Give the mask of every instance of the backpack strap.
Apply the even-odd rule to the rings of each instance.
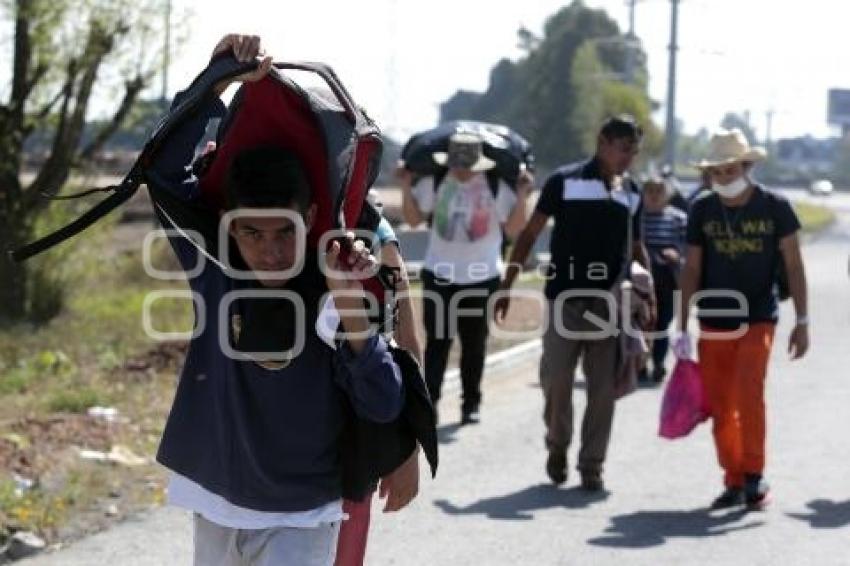
[[[440,186],[447,176],[448,174],[448,169],[444,167],[437,170],[432,176],[433,180],[433,188],[436,193]]]
[[[502,179],[497,170],[494,168],[484,172],[485,177],[494,199],[498,197],[499,186]],[[435,172],[432,176],[434,184],[434,191],[437,192],[440,186],[447,176],[449,172],[447,168],[443,167]],[[428,226],[431,226],[433,214],[430,214],[427,222]]]
[[[791,296],[787,270],[785,264],[784,257],[781,251],[779,238],[776,238],[776,257],[774,269],[774,280],[777,299],[781,302],[788,300]],[[768,200],[771,214],[775,226],[777,225],[778,215],[778,199],[766,189],[760,187]]]
[[[630,189],[626,189],[627,203],[627,226],[626,245],[624,255],[624,262],[622,280],[631,279],[631,266],[633,255],[634,242],[633,235],[634,226],[633,228],[634,220],[632,210],[631,199],[633,191]],[[635,213],[636,215],[637,210],[636,208]]]
[[[497,197],[500,183],[502,179],[498,171],[494,168],[484,172],[487,183],[495,199]],[[448,168],[441,168],[432,175],[434,183],[434,190],[437,191],[440,185],[445,179],[448,174]]]
[[[492,193],[494,199],[496,199],[498,195],[499,187],[501,180],[501,176],[495,168],[485,171],[485,177]]]
[[[131,198],[144,180],[144,171],[164,140],[184,121],[193,114],[199,103],[209,97],[215,85],[224,80],[238,76],[256,68],[258,62],[241,63],[229,54],[222,54],[212,59],[209,65],[195,79],[187,90],[185,98],[158,124],[130,171],[119,185],[88,191],[79,195],[70,195],[73,198],[94,192],[111,191],[113,193],[72,222],[46,236],[9,253],[15,262],[22,262],[31,257],[41,253],[78,234],[121,205]]]
[[[14,261],[20,263],[57,245],[81,232],[130,199],[137,190],[141,182],[141,174],[135,166],[125,178],[121,184],[91,191],[89,192],[112,191],[111,195],[104,199],[71,223],[37,240],[14,250],[8,251]]]
[[[631,201],[632,201],[632,195],[639,197],[636,192],[629,187],[624,186],[624,192],[626,195],[626,210],[627,214],[626,229],[627,229],[625,246],[623,253],[623,264],[614,284],[615,291],[620,283],[631,278],[631,266],[633,255],[634,240],[633,236],[634,224]]]
[[[433,190],[436,194],[438,191],[440,186],[448,175],[448,168],[441,167],[431,176],[433,183]],[[433,210],[428,216],[426,223],[429,229],[432,227],[433,221]]]

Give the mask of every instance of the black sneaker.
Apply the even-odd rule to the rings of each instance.
[[[725,509],[742,505],[745,503],[744,490],[739,487],[727,487],[712,503],[710,507],[713,510]]]
[[[770,488],[768,483],[763,479],[761,475],[754,474],[745,476],[745,486],[744,490],[746,506],[750,509],[755,510],[763,509],[770,501]]]
[[[461,425],[478,424],[480,423],[480,413],[477,408],[470,410],[462,410],[461,421]]]
[[[556,450],[554,451],[550,451],[546,463],[546,472],[548,476],[555,485],[560,485],[566,482],[567,478],[567,459],[564,451]]]
[[[653,382],[657,384],[662,383],[666,374],[666,369],[662,366],[656,366],[653,370],[651,377]]]
[[[581,486],[585,491],[594,492],[599,492],[605,490],[605,485],[600,471],[587,471],[583,470],[581,473]]]
[[[646,368],[643,368],[638,371],[637,376],[637,380],[639,384],[648,384],[650,380],[649,374]]]

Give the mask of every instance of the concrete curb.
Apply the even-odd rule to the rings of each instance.
[[[498,376],[501,379],[512,375],[503,370],[519,365],[540,354],[542,350],[542,340],[538,338],[530,340],[486,356],[484,371],[489,380]],[[459,391],[461,386],[459,368],[452,368],[445,373],[443,391]]]

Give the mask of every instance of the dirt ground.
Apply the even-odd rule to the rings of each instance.
[[[173,395],[175,381],[188,344],[169,342],[148,347],[146,351],[130,356],[107,373],[98,389],[108,391],[109,404],[118,409],[118,418],[112,421],[77,413],[57,413],[23,410],[19,417],[12,417],[15,411],[5,410],[6,420],[0,423],[0,478],[20,478],[32,482],[32,488],[13,494],[7,493],[0,512],[0,536],[19,530],[34,530],[51,544],[63,544],[104,529],[116,522],[162,503],[165,497],[166,471],[154,462],[155,452]],[[536,326],[538,306],[527,300],[518,300],[513,304],[506,328],[527,330]],[[80,457],[83,450],[107,453],[118,445],[144,460],[143,464],[130,466],[112,462],[87,461]],[[490,337],[490,352],[514,345],[516,341]],[[458,348],[456,343],[451,355],[450,367],[457,364]]]

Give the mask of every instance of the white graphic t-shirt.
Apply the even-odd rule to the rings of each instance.
[[[503,265],[501,255],[502,233],[501,227],[507,220],[516,203],[516,195],[505,183],[500,182],[495,198],[485,175],[479,173],[463,184],[449,173],[435,192],[433,177],[423,178],[413,189],[413,195],[420,210],[432,216],[430,240],[423,267],[441,278],[459,284],[474,283],[501,276]]]

